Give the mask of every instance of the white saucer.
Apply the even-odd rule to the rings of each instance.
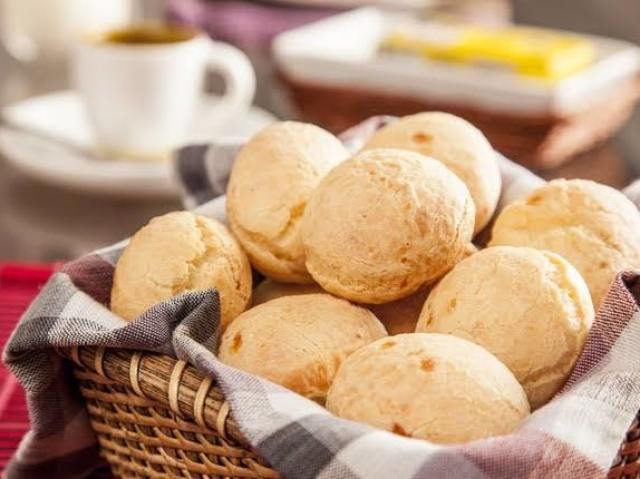
[[[63,91],[19,101],[2,109],[2,117],[7,125],[0,127],[0,150],[10,164],[25,174],[41,181],[76,190],[105,194],[135,196],[176,196],[180,192],[174,181],[170,163],[145,163],[130,161],[112,161],[96,159],[92,154],[93,148],[92,135],[78,94],[73,91]],[[207,141],[225,138],[249,137],[276,119],[273,115],[255,106],[243,117],[231,119],[219,130],[208,136]],[[186,143],[201,142],[205,139],[202,132],[207,130],[203,124],[204,113],[218,101],[218,97],[210,96],[203,101],[201,113],[197,115],[191,137]]]

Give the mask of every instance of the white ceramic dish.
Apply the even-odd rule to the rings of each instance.
[[[462,66],[420,59],[377,55],[378,45],[390,27],[403,20],[402,14],[384,13],[376,8],[361,8],[280,34],[274,41],[273,52],[280,69],[294,80],[311,84],[356,88],[414,96],[418,98],[477,107],[491,111],[507,111],[533,115],[542,114],[568,115],[580,110],[588,100],[596,99],[600,94],[609,91],[622,81],[640,73],[640,49],[631,43],[595,36],[588,36],[596,46],[597,58],[593,65],[582,72],[558,83],[550,84],[522,77],[507,71],[477,67]]]
[[[145,163],[122,160],[101,160],[95,152],[90,128],[87,123],[79,96],[73,91],[64,91],[25,100],[3,108],[2,116],[6,126],[0,127],[0,150],[8,162],[26,175],[41,181],[76,190],[105,194],[131,196],[178,196],[180,191],[174,181],[170,163]],[[217,131],[211,132],[201,119],[206,117],[206,112],[218,99],[212,95],[203,102],[201,113],[197,117],[188,142],[193,143],[233,137],[249,137],[276,119],[273,115],[254,106],[248,114],[227,123]]]

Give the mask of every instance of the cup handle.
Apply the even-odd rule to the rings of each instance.
[[[212,41],[207,62],[207,71],[221,74],[225,83],[225,92],[216,106],[211,113],[209,124],[215,125],[232,115],[245,113],[253,102],[256,88],[256,75],[249,59],[241,50],[228,44]]]

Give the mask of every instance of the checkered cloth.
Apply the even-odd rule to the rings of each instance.
[[[101,462],[82,402],[72,381],[71,368],[53,350],[74,345],[92,345],[154,351],[184,359],[219,382],[243,433],[268,461],[286,477],[299,479],[310,478],[499,478],[604,477],[640,404],[640,316],[635,299],[640,293],[640,276],[629,272],[617,276],[591,330],[585,349],[564,390],[550,403],[533,413],[514,434],[459,445],[443,446],[403,437],[334,417],[317,404],[269,382],[219,363],[213,352],[218,339],[219,299],[215,290],[186,294],[155,306],[133,322],[127,323],[108,310],[113,270],[123,245],[118,245],[81,258],[54,275],[21,320],[6,349],[4,360],[27,390],[33,428],[24,438],[7,473],[9,478],[85,478]],[[236,146],[189,147],[179,154],[178,171],[189,193],[187,203],[192,206],[223,192]],[[502,204],[510,202],[543,181],[507,160],[500,160],[505,185]],[[342,135],[349,148],[356,149],[363,138],[389,119],[377,117]],[[224,211],[219,200],[207,204],[200,210],[216,215]]]

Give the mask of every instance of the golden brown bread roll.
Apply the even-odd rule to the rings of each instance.
[[[308,283],[312,281],[305,268],[303,251],[298,234],[299,222],[311,193],[321,179],[329,170],[347,157],[348,152],[337,138],[323,129],[309,124],[287,121],[270,125],[255,136],[242,148],[234,163],[227,191],[227,214],[230,227],[246,251],[254,267],[268,277],[284,282]]]
[[[473,232],[474,206],[466,187],[458,178],[439,162],[410,151],[381,149],[363,152],[337,166],[321,181],[308,202],[301,224],[301,235],[306,257],[306,265],[314,280],[328,292],[358,302],[379,304],[406,297],[414,292],[422,285],[441,276],[464,256]]]
[[[594,311],[587,286],[577,270],[561,257],[553,253],[525,247],[500,246],[488,248],[459,263],[435,287],[427,300],[416,329],[420,332],[452,334],[474,342],[491,352],[512,371],[525,390],[532,408],[536,409],[548,401],[562,386],[571,372],[581,352],[594,317]]]
[[[357,349],[379,338],[386,336],[385,328],[368,310],[353,305],[346,301],[327,294],[310,294],[283,297],[266,302],[247,311],[234,320],[223,335],[218,356],[224,363],[266,378],[307,397],[323,403],[328,389],[342,361]]]
[[[395,148],[411,150],[440,161],[458,176],[467,186],[476,206],[475,232],[479,232],[490,220],[496,208],[501,189],[501,179],[495,152],[482,132],[464,119],[447,113],[437,112],[425,112],[402,118],[381,128],[365,145],[365,149],[380,148]]]
[[[131,238],[116,266],[111,297],[111,309],[126,320],[133,320],[154,305],[184,292],[215,288],[219,291],[221,306],[221,320],[223,328],[247,307],[250,300],[252,280],[249,261],[236,241],[223,225],[212,219],[183,211],[170,213],[154,218]]]
[[[529,412],[529,405],[524,392],[510,371],[496,358],[478,345],[451,335],[416,333],[383,338],[358,350],[343,363],[329,391],[326,406],[332,413],[344,418],[361,422],[406,436],[444,444],[459,443],[513,432]]]
[[[610,187],[586,180],[561,180],[552,181],[530,193],[527,197],[506,207],[498,217],[492,231],[491,245],[504,245],[525,246],[552,251],[564,257],[581,273],[589,288],[595,307],[600,306],[616,273],[626,270],[640,268],[640,214],[635,206],[620,192]]]

